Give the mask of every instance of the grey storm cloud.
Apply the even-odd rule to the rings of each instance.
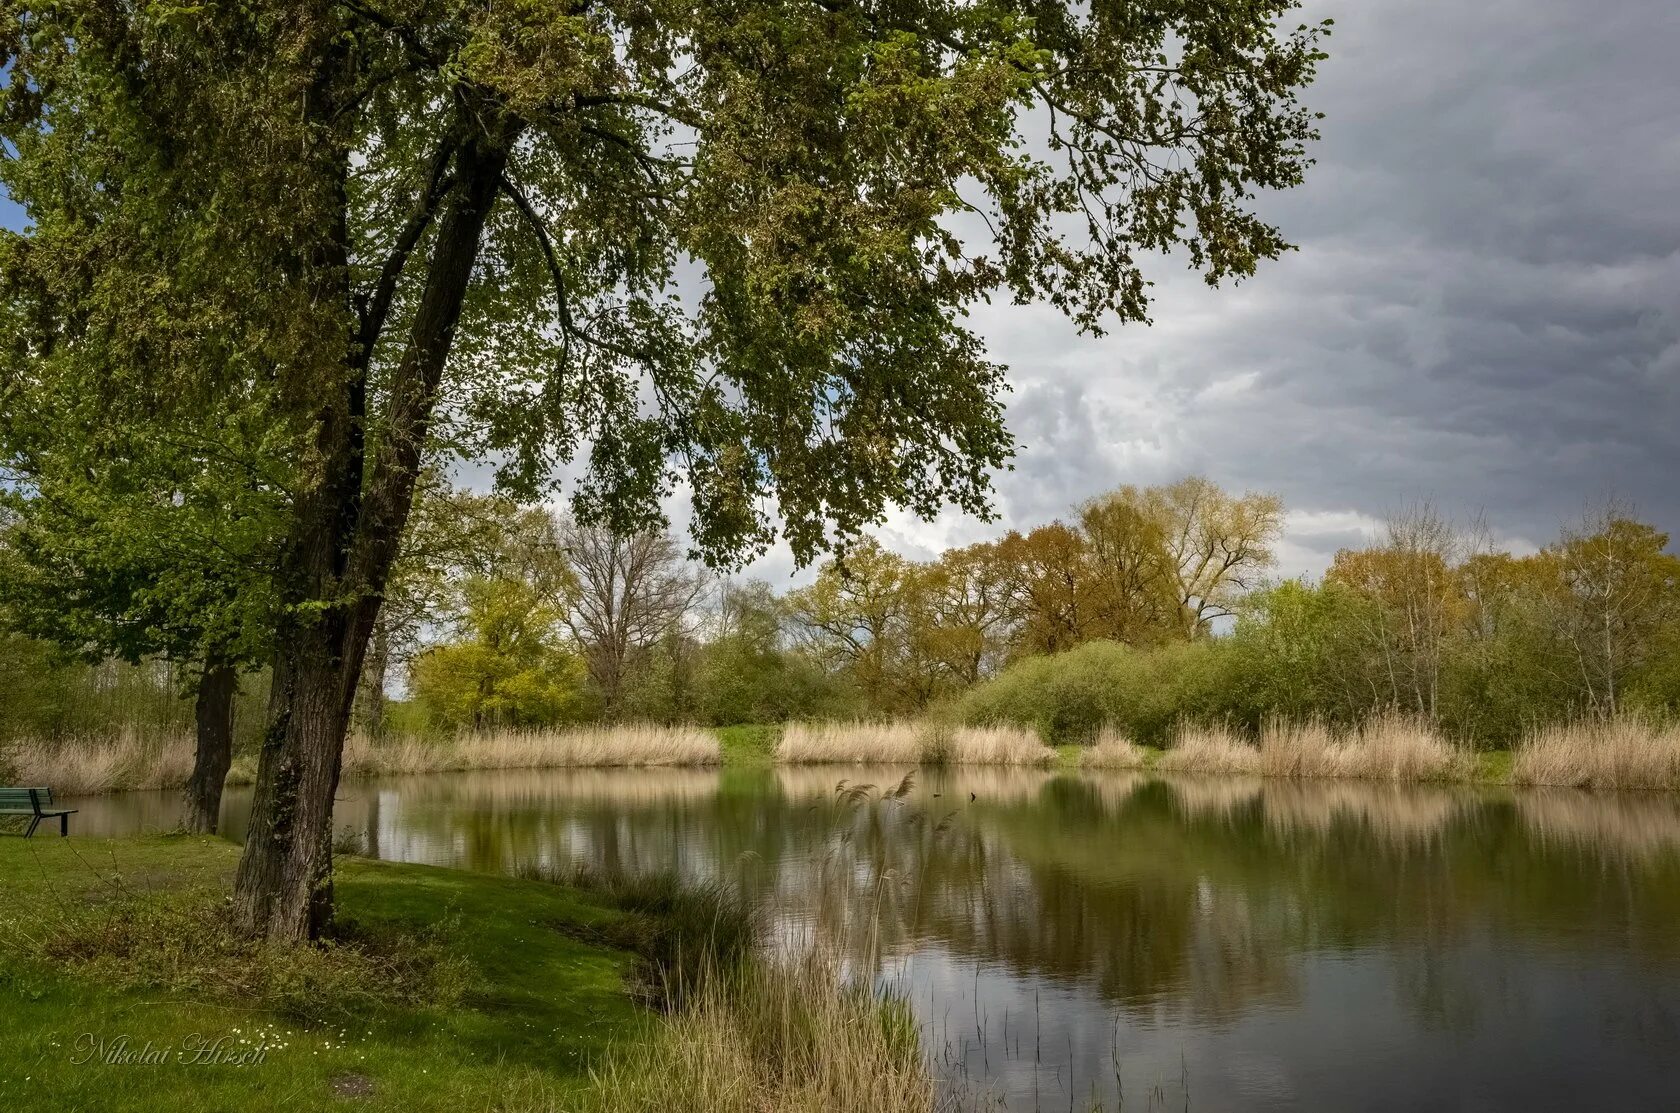
[[[1022,445],[1013,471],[999,478],[1000,510],[1025,524],[1049,518],[1116,482],[1157,482],[1198,470],[1229,487],[1276,490],[1293,509],[1285,570],[1316,571],[1339,546],[1358,542],[1386,512],[1423,498],[1462,518],[1483,512],[1497,535],[1517,546],[1545,541],[1589,502],[1615,492],[1660,526],[1680,532],[1677,424],[1680,413],[1680,113],[1680,7],[1669,0],[1623,0],[1606,6],[1547,0],[1462,5],[1441,0],[1370,0],[1356,5],[1314,4],[1309,15],[1336,18],[1320,78],[1306,100],[1327,114],[1306,186],[1260,203],[1299,248],[1240,286],[1210,291],[1172,259],[1158,266],[1154,324],[1087,339],[1042,307],[997,307],[975,316],[995,355],[1012,368],[1011,424]]]

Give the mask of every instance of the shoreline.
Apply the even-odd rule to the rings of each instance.
[[[897,997],[856,990],[827,951],[791,965],[773,960],[761,911],[733,893],[663,875],[501,875],[340,855],[334,871],[338,913],[330,940],[320,947],[276,948],[238,936],[224,913],[240,848],[214,836],[148,835],[66,841],[0,840],[0,883],[16,906],[0,916],[0,982],[26,989],[0,1015],[0,1096],[16,1107],[208,1113],[234,1108],[314,1112],[355,1098],[357,1107],[395,1112],[477,1109],[609,1111],[670,1108],[695,1091],[718,1096],[720,1109],[778,1108],[798,1094],[841,1097],[835,1086],[856,1077],[871,1080],[873,1108],[933,1113],[935,1083]]]
[[[1219,728],[1183,728],[1169,747],[1139,745],[1107,731],[1089,744],[1045,745],[1034,731],[1007,727],[973,728],[914,721],[765,725],[711,728],[634,725],[475,735],[437,740],[411,736],[379,742],[357,734],[347,740],[343,776],[347,782],[394,776],[480,771],[635,768],[752,768],[886,764],[923,767],[986,766],[1075,771],[1126,770],[1166,774],[1225,774],[1293,780],[1334,780],[1654,792],[1680,792],[1680,730],[1632,719],[1551,728],[1533,733],[1515,750],[1471,751],[1446,741],[1426,728],[1399,720],[1379,721],[1362,730],[1337,732],[1316,724],[1269,726],[1256,744]],[[48,785],[63,797],[87,797],[134,791],[172,791],[184,786],[191,767],[191,740],[144,741],[130,736],[100,743],[24,744],[0,749],[0,770],[9,758],[16,783]],[[255,755],[237,754],[225,784],[239,788],[255,783]]]

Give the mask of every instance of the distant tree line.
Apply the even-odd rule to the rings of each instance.
[[[1368,547],[1339,551],[1321,579],[1269,580],[1284,512],[1274,495],[1229,493],[1201,476],[1158,487],[1124,487],[1084,503],[1068,518],[917,562],[867,539],[820,566],[812,584],[780,595],[764,582],[721,579],[688,560],[678,542],[662,531],[619,532],[501,497],[458,491],[428,476],[372,638],[354,714],[366,732],[443,733],[624,719],[729,723],[953,712],[974,721],[1018,721],[1057,741],[1077,741],[1110,724],[1159,743],[1180,720],[1219,720],[1256,730],[1271,716],[1348,722],[1397,709],[1484,745],[1506,745],[1535,723],[1637,710],[1664,715],[1680,708],[1680,559],[1667,552],[1668,536],[1613,503],[1591,513],[1535,554],[1497,551],[1483,526],[1456,526],[1425,505],[1393,515]],[[158,655],[107,653],[92,639],[70,654],[19,634],[51,630],[42,602],[33,617],[21,604],[51,596],[13,591],[10,639],[0,644],[0,674],[11,677],[0,725],[6,733],[87,734],[115,721],[179,730],[193,718],[172,692],[193,694],[203,666]],[[242,691],[253,723],[266,673],[252,672]]]

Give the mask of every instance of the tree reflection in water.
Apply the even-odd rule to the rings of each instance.
[[[378,855],[510,874],[529,864],[731,878],[767,902],[782,938],[844,938],[856,970],[901,986],[921,1012],[938,1063],[999,1090],[1011,1109],[1117,1097],[1119,1082],[1179,1107],[1190,1091],[1201,1108],[1413,1108],[1474,1098],[1484,1109],[1552,1108],[1563,1094],[1614,1095],[1624,1109],[1680,1103],[1680,1083],[1664,1065],[1680,1047],[1680,809],[1674,798],[1334,782],[1300,782],[984,768],[924,769],[896,796],[906,768],[801,767],[751,770],[581,770],[485,772],[345,784],[335,825],[358,830]],[[135,794],[82,802],[90,834],[173,823],[173,794]],[[242,830],[245,796],[230,792],[223,829]]]

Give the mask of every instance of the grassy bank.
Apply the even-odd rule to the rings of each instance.
[[[781,724],[746,724],[716,728],[715,733],[718,738],[722,760],[727,766],[766,766],[772,764],[784,729]]]
[[[0,1108],[114,1111],[318,1110],[343,1104],[373,1110],[603,1111],[612,1110],[928,1110],[935,1104],[913,1026],[899,1007],[847,988],[821,954],[787,966],[750,958],[743,913],[724,902],[658,878],[626,883],[587,878],[509,879],[429,867],[342,858],[337,878],[340,927],[327,945],[287,951],[241,941],[226,928],[226,895],[238,850],[209,838],[151,837],[115,840],[0,840],[0,888],[9,899],[0,927]],[[685,1007],[663,1015],[644,1006],[684,968],[714,972],[690,986]]]
[[[370,1110],[499,1109],[510,1091],[563,1097],[589,1087],[588,1067],[619,1042],[647,1036],[650,1020],[625,991],[636,957],[590,939],[621,914],[577,890],[439,869],[342,859],[336,883],[344,935],[331,947],[289,954],[241,944],[222,925],[238,847],[210,838],[155,837],[105,841],[0,839],[0,888],[9,896],[0,943],[0,1107],[121,1111],[318,1110],[351,1097]],[[241,1066],[180,1062],[175,1052],[219,1039],[240,1052],[264,1051],[261,1061]],[[85,1061],[89,1034],[110,1049],[125,1035],[129,1050],[167,1048],[165,1062],[119,1064]]]

